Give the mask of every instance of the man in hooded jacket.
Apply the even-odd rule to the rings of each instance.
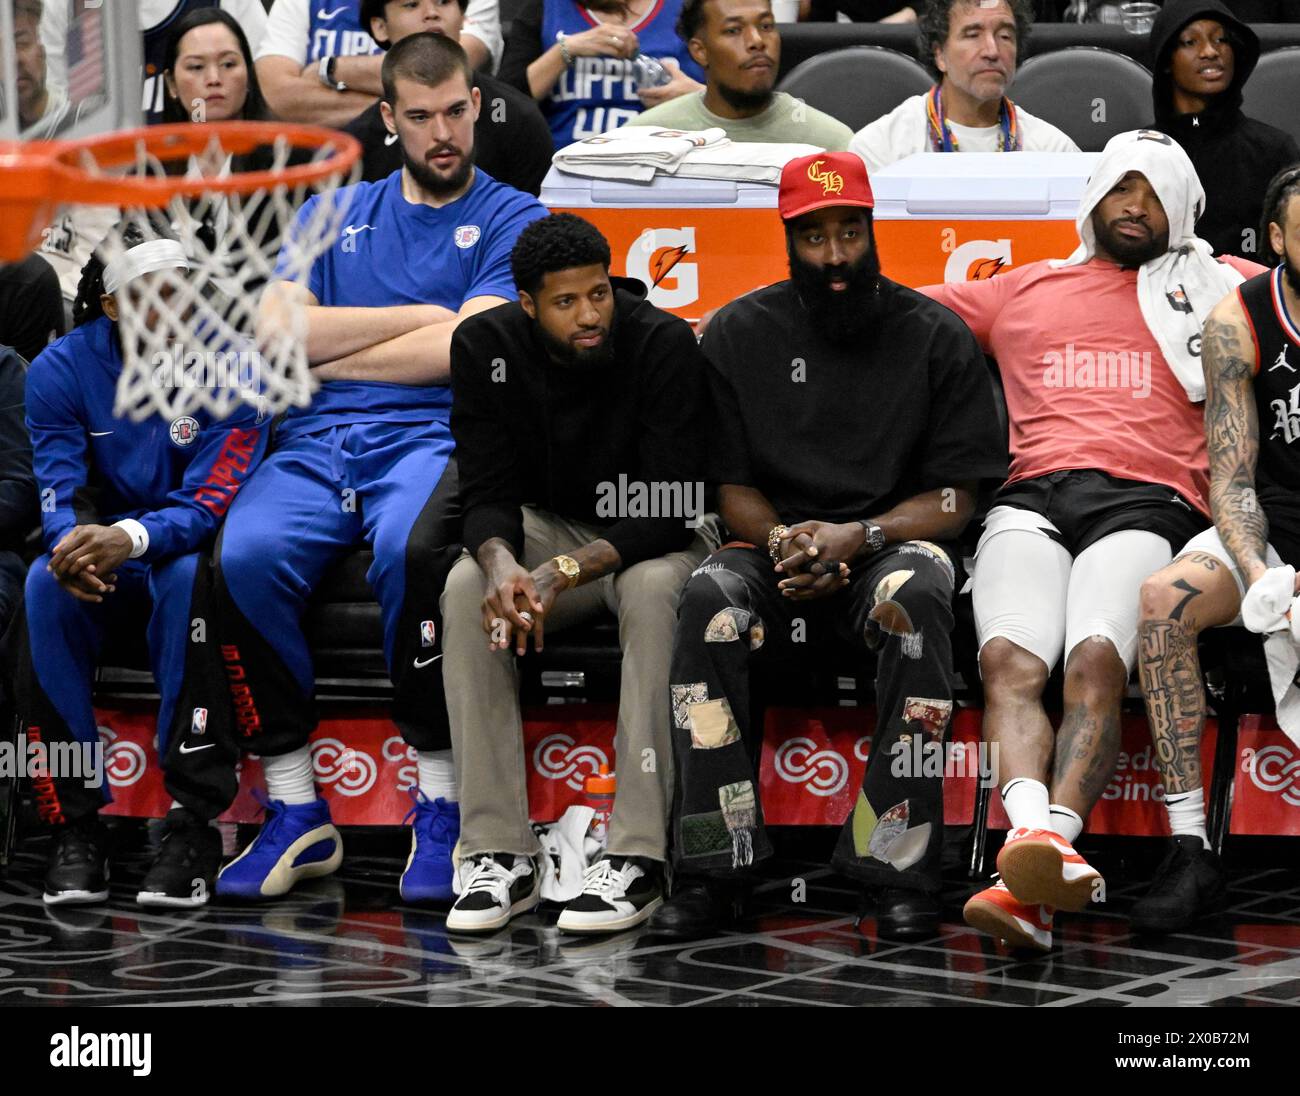
[[[1266,263],[1267,242],[1257,239],[1262,199],[1270,179],[1281,169],[1300,160],[1300,145],[1287,133],[1242,114],[1242,90],[1259,60],[1260,44],[1255,32],[1219,0],[1169,0],[1158,15],[1151,33],[1154,127],[1174,138],[1189,155],[1205,190],[1207,206],[1196,227],[1198,236],[1208,241],[1216,254],[1231,254]]]
[[[1102,878],[1072,847],[1115,769],[1120,737],[1120,704],[1137,659],[1139,590],[1148,574],[1168,564],[1183,532],[1208,525],[1208,470],[1201,409],[1206,390],[1200,358],[1201,325],[1222,296],[1261,267],[1234,257],[1218,262],[1192,229],[1205,207],[1205,196],[1187,155],[1166,134],[1145,130],[1119,134],[1106,145],[1081,200],[1077,220],[1081,246],[1067,259],[1027,263],[987,280],[924,287],[922,291],[957,312],[999,364],[1010,421],[1011,474],[985,519],[973,570],[973,603],[985,697],[983,737],[997,748],[998,782],[1011,829],[997,859],[1000,881],[972,897],[963,913],[969,924],[1017,946],[1050,951],[1053,912],[1104,900]],[[1051,670],[1064,657],[1064,711],[1058,730],[1049,721],[1041,699]]]

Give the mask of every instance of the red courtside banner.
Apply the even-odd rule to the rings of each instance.
[[[1231,834],[1300,836],[1300,751],[1280,729],[1272,716],[1248,715],[1242,717],[1239,726],[1237,763],[1234,778],[1234,795],[1230,829]]]
[[[874,708],[777,709],[769,709],[760,767],[760,786],[766,820],[773,825],[838,825],[845,819],[862,780],[875,720]],[[323,708],[323,718],[311,740],[316,777],[336,822],[343,825],[399,825],[410,806],[410,789],[415,785],[415,760],[382,708]],[[617,709],[609,704],[535,707],[525,712],[524,739],[532,819],[549,822],[582,798],[582,781],[603,763],[618,771],[612,744]],[[153,705],[124,703],[96,710],[115,802],[105,812],[125,816],[161,817],[169,805],[155,757]],[[1126,714],[1116,773],[1089,819],[1089,833],[1155,835],[1167,833],[1163,797],[1144,718]],[[1234,813],[1233,833],[1300,833],[1295,811],[1285,794],[1300,800],[1300,761],[1258,751],[1274,747],[1297,753],[1277,731],[1259,731],[1255,790],[1272,812],[1257,815],[1251,790],[1243,790],[1243,771],[1237,774],[1238,808]],[[944,755],[946,824],[967,825],[973,818],[976,787],[993,759],[979,751],[981,711],[957,709]],[[261,785],[260,762],[250,757],[241,764],[239,795],[224,820],[257,822],[261,812],[251,792]],[[1208,781],[1217,728],[1210,721],[1201,752]],[[991,797],[989,819],[992,828],[1008,827],[996,792]],[[1238,829],[1240,811],[1248,810],[1256,828]],[[1272,781],[1278,791],[1257,786]]]

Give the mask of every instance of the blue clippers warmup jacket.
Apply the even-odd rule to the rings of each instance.
[[[269,425],[250,407],[242,407],[226,420],[217,422],[204,415],[183,415],[169,421],[155,415],[139,423],[114,417],[112,411],[122,360],[113,322],[104,316],[51,343],[30,366],[26,386],[26,421],[32,442],[45,548],[50,551],[75,524],[111,523],[127,517],[141,521],[149,535],[149,546],[141,559],[151,562],[198,550],[210,543],[235,494],[265,453]]]

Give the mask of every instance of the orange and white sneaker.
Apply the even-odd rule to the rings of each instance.
[[[1017,900],[1028,905],[1047,905],[1057,909],[1077,912],[1087,907],[1101,883],[1102,876],[1085,861],[1061,835],[1049,830],[1021,828],[1010,831],[997,859],[997,872]]]
[[[1052,947],[1053,910],[1046,905],[1027,905],[1018,901],[1002,880],[998,879],[994,884],[971,897],[963,908],[963,918],[968,925],[1013,947],[1048,952]]]

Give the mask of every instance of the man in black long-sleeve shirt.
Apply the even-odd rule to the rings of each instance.
[[[609,277],[609,245],[594,227],[573,215],[556,214],[527,226],[516,243],[511,261],[521,300],[480,313],[458,327],[452,341],[453,431],[457,448],[466,553],[450,573],[443,597],[444,682],[461,787],[462,894],[447,920],[452,931],[493,931],[539,902],[538,843],[529,826],[525,760],[514,657],[559,629],[611,612],[618,616],[623,659],[615,753],[621,764],[606,856],[587,871],[582,894],[568,904],[558,923],[562,931],[609,932],[639,924],[660,904],[667,796],[671,783],[668,729],[668,669],[677,598],[682,585],[710,548],[703,508],[703,407],[707,398],[702,357],[688,324],[648,304],[641,283]]]

